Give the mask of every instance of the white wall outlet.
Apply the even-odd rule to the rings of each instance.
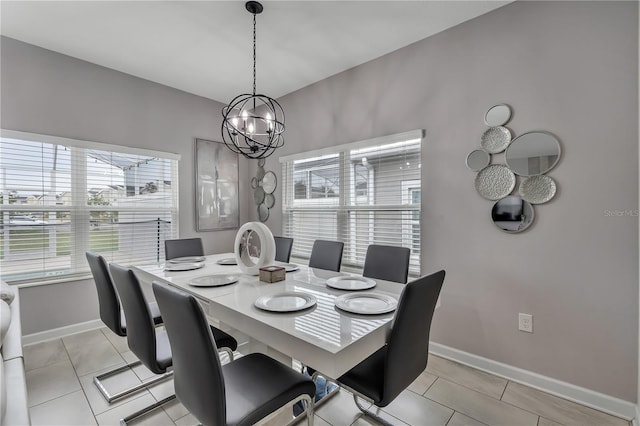
[[[533,317],[531,314],[519,313],[519,323],[518,330],[526,332],[533,333]]]

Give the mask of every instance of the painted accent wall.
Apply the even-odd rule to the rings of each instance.
[[[280,98],[286,115],[285,145],[277,154],[286,155],[420,128],[427,130],[422,153],[422,273],[444,268],[448,272],[442,295],[442,305],[435,314],[431,338],[436,342],[632,402],[637,401],[638,357],[638,62],[638,2],[536,2],[518,1],[421,41]],[[555,200],[535,207],[536,217],[531,229],[515,236],[501,232],[490,221],[491,202],[480,197],[474,190],[474,174],[465,167],[466,154],[479,146],[486,109],[498,103],[508,103],[514,111],[508,126],[515,136],[534,130],[546,130],[558,136],[563,150],[561,161],[549,174],[559,185]],[[519,312],[533,314],[533,335],[517,331]],[[276,235],[282,232],[282,212],[278,202],[267,223]],[[277,155],[267,160],[266,169],[281,173]],[[495,156],[494,163],[504,162],[501,156]]]
[[[237,230],[197,232],[195,227],[194,194],[194,137],[220,141],[221,103],[184,92],[2,36],[0,40],[0,84],[1,100],[0,128],[177,153],[181,155],[179,166],[179,237],[203,237],[206,254],[231,251]],[[23,334],[28,334],[91,320],[98,319],[97,293],[91,280],[84,280],[21,289]],[[241,223],[247,221],[249,191],[248,162],[242,158],[239,163]]]

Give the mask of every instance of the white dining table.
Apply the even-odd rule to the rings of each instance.
[[[293,358],[333,378],[337,378],[384,345],[390,328],[393,313],[370,315],[348,313],[335,307],[335,300],[338,296],[353,292],[331,288],[326,285],[327,279],[347,274],[315,269],[300,264],[298,270],[286,273],[286,280],[273,283],[261,282],[258,276],[243,275],[237,265],[218,265],[217,260],[233,257],[231,253],[206,256],[204,268],[186,271],[165,271],[165,262],[132,267],[140,281],[148,283],[155,281],[162,282],[184,290],[193,295],[206,307],[208,315],[263,344],[271,355],[277,352],[284,363]],[[257,298],[287,291],[301,292],[313,295],[317,300],[316,305],[302,311],[290,312],[274,312],[262,310],[253,305]],[[215,287],[198,287],[188,284],[192,279],[213,274],[229,274],[238,276],[238,281],[232,284]],[[404,285],[382,280],[376,280],[376,287],[365,291],[399,298]]]

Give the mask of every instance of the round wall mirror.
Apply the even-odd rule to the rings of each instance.
[[[257,187],[254,191],[254,201],[256,205],[257,205],[261,204],[264,200],[265,196],[265,193],[262,187]]]
[[[275,198],[273,194],[266,194],[265,196],[264,203],[268,209],[270,209],[274,207],[275,203]]]
[[[269,215],[269,208],[263,203],[257,207],[258,217],[261,222],[265,222],[268,219]]]
[[[506,162],[509,168],[515,173],[522,176],[533,176],[542,174],[547,172],[555,166],[559,160],[561,151],[559,141],[551,134],[544,132],[528,132],[514,139],[508,147],[506,151]]]
[[[487,125],[491,127],[501,126],[508,122],[511,117],[511,110],[509,106],[504,104],[500,104],[492,107],[486,112],[484,120]]]
[[[534,211],[532,205],[518,196],[508,196],[496,202],[493,207],[491,213],[491,217],[494,224],[500,229],[509,233],[516,233],[521,232],[528,228],[532,223],[534,218]]]
[[[260,166],[257,169],[256,175],[256,179],[257,179],[259,183],[263,178],[265,174],[265,170],[264,167]]]
[[[483,150],[479,149],[473,151],[467,156],[466,163],[467,167],[473,171],[479,171],[489,165],[490,161],[490,155]]]
[[[271,194],[275,191],[277,184],[277,179],[275,174],[273,171],[270,171],[266,172],[262,180],[262,187],[265,193],[267,194]]]

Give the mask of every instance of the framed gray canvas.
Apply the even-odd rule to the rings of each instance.
[[[239,205],[238,196],[239,190],[238,181],[238,155],[230,150],[223,143],[199,139],[195,139],[195,179],[196,201],[196,227],[198,231],[210,231],[235,228],[239,228]]]

